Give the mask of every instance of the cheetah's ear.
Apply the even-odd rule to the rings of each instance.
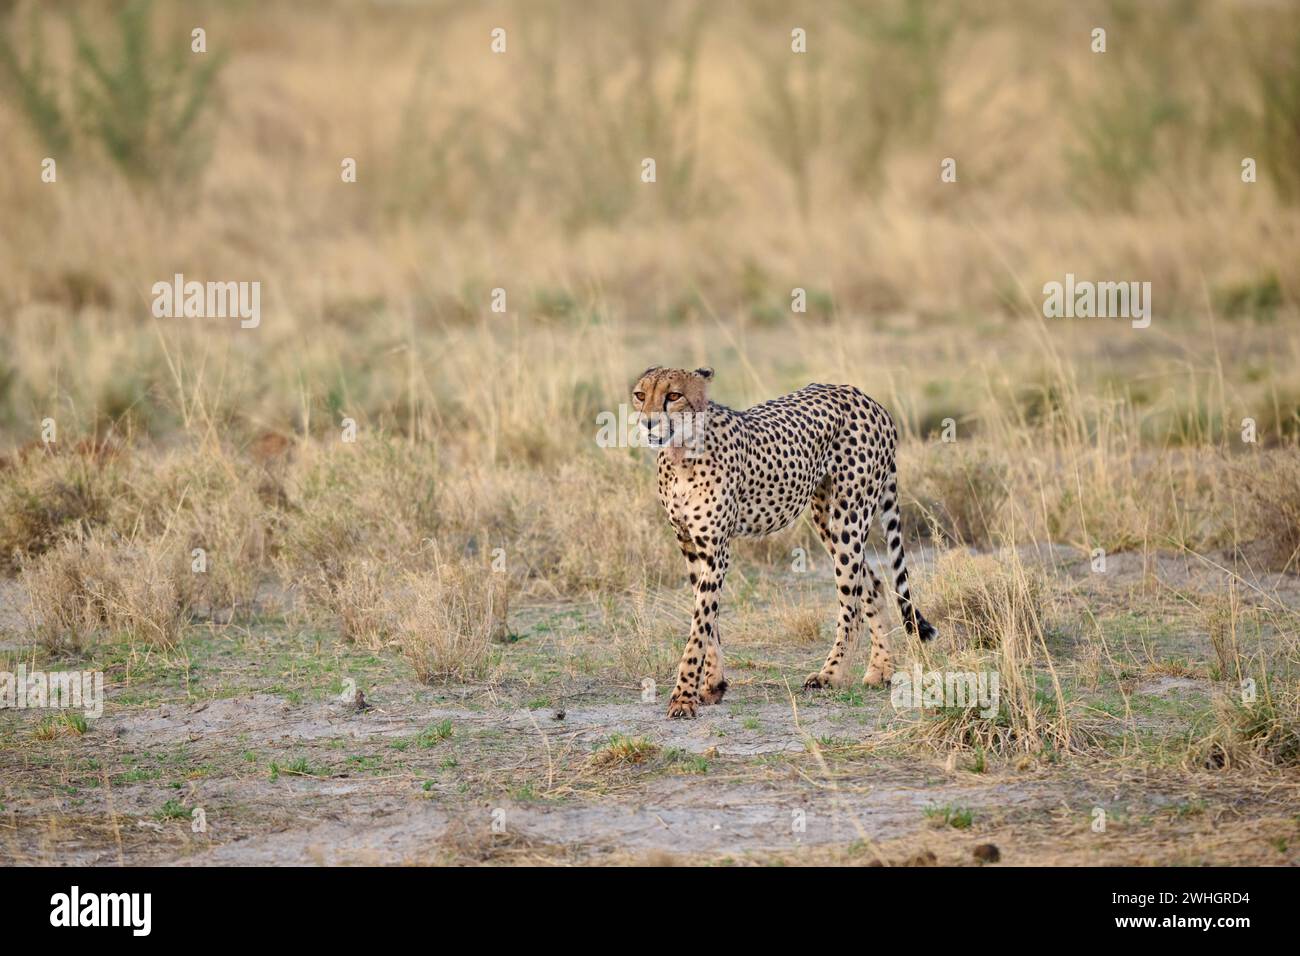
[[[713,368],[709,367],[702,367],[695,370],[695,374],[705,380],[710,380],[714,374]]]

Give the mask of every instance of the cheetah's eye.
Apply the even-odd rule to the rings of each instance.
[[[678,392],[670,392],[667,396],[668,401],[672,402],[682,399],[682,393]]]
[[[634,399],[639,402],[644,402],[645,398],[645,393],[642,391],[637,391],[633,393]]]

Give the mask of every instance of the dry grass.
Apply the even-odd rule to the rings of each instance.
[[[1284,122],[1270,125],[1271,90],[1289,87],[1294,10],[1266,4],[1243,29],[1229,7],[1155,2],[1127,11],[1116,45],[1106,56],[1083,55],[1090,28],[1113,13],[1103,0],[1052,13],[1003,0],[980,14],[908,3],[746,5],[701,16],[692,4],[635,2],[581,14],[582,31],[564,28],[575,0],[535,11],[527,2],[373,5],[333,0],[311,17],[282,1],[207,11],[215,55],[226,57],[205,122],[221,146],[198,177],[152,188],[129,179],[96,147],[79,148],[56,185],[14,176],[0,187],[9,225],[0,247],[6,353],[0,361],[0,440],[23,446],[49,415],[71,436],[121,429],[164,437],[180,426],[247,443],[263,432],[333,437],[344,415],[373,430],[451,446],[478,463],[549,468],[564,463],[636,370],[654,361],[713,361],[733,347],[738,362],[718,380],[732,402],[759,399],[811,378],[862,382],[923,437],[951,416],[965,436],[994,407],[1016,408],[1029,424],[1052,420],[1072,393],[1134,405],[1147,432],[1188,438],[1235,434],[1242,416],[1256,417],[1265,443],[1300,433],[1295,387],[1275,371],[1295,366],[1296,338],[1284,329],[1300,289],[1290,250],[1299,227],[1287,163],[1265,168],[1250,187],[1234,176],[1243,154],[1262,141],[1289,155]],[[1043,282],[1079,275],[1153,280],[1158,296],[1156,326],[1143,332],[1082,320],[1051,327],[1052,357],[1030,348]],[[150,317],[148,289],[182,265],[191,277],[263,282],[266,316],[256,331]],[[29,17],[45,24],[49,85],[67,102],[74,84],[71,27],[61,13],[22,1],[0,23],[21,49]],[[1002,450],[937,486],[955,535],[977,544],[997,502],[962,509],[955,490],[997,491]],[[0,102],[0,137],[9,169],[37,169],[49,150],[16,96]],[[158,3],[151,30],[157,42],[189,36],[175,9]],[[790,21],[801,19],[816,38],[805,58],[786,65]],[[483,40],[499,22],[512,25],[510,53],[497,57]],[[936,160],[952,152],[961,164],[958,184],[939,183]],[[644,187],[636,177],[643,156],[658,158],[660,181]],[[1121,338],[1139,352],[1140,376],[1115,360]],[[1156,95],[1169,124],[1153,132],[1145,105]],[[339,160],[358,159],[358,183],[340,182]],[[789,312],[794,287],[809,291],[809,312]],[[493,288],[508,293],[506,314],[488,311]],[[1103,381],[1070,382],[1086,366]],[[98,11],[83,22],[109,34]]]
[[[104,469],[93,459],[80,454],[60,454],[42,447],[21,458],[7,462],[0,470],[0,567],[7,571],[15,570],[24,558],[40,554],[57,545],[65,534],[86,532],[105,521],[113,495],[121,488],[113,464]]]
[[[332,578],[324,569],[304,590],[309,601],[315,598],[335,616],[342,638],[366,647],[378,649],[386,644],[390,637],[389,594],[393,584],[391,573],[380,560],[362,557],[349,559]]]
[[[1225,309],[1273,301],[1250,291],[1272,276],[1282,299],[1297,294],[1284,236],[1261,244],[1257,229],[1292,197],[1285,121],[1270,126],[1270,93],[1291,77],[1294,12],[1283,6],[1253,8],[1250,27],[1239,29],[1231,7],[1147,3],[1129,11],[1105,57],[1086,54],[1089,29],[1116,16],[1104,0],[1048,12],[1006,0],[977,15],[951,4],[925,10],[912,3],[748,5],[703,16],[690,4],[633,3],[593,12],[570,0],[539,11],[525,3],[410,5],[381,10],[337,0],[309,19],[291,2],[208,11],[214,53],[227,56],[208,117],[217,150],[202,175],[162,191],[125,189],[103,151],[84,147],[57,191],[16,179],[5,186],[4,206],[36,221],[69,220],[5,250],[27,279],[11,296],[121,306],[138,298],[135,274],[170,275],[172,263],[212,257],[217,268],[263,272],[304,313],[361,328],[374,313],[411,307],[449,318],[475,313],[504,268],[522,286],[511,294],[549,314],[581,311],[584,288],[615,289],[667,312],[699,310],[699,296],[769,316],[799,274],[836,304],[887,310],[908,302],[930,311],[1014,308],[1068,260],[1079,274],[1113,271],[1160,277],[1171,307],[1205,301],[1199,275],[1209,276]],[[36,168],[48,149],[13,97],[2,115],[17,168]],[[47,13],[48,82],[70,100],[73,51],[64,19]],[[1244,143],[1262,141],[1280,151],[1250,194],[1236,177]],[[161,3],[152,31],[159,42],[188,36],[187,24]],[[814,39],[804,60],[783,63],[791,22],[803,22]],[[682,227],[705,240],[728,237],[712,257],[670,241]],[[960,162],[958,189],[938,183],[937,159],[954,152]],[[512,27],[510,53],[492,56],[486,38],[501,23]],[[659,160],[656,188],[641,187],[638,163],[647,154]],[[359,159],[355,189],[339,182],[339,159]],[[188,216],[163,218],[170,204],[199,192]],[[84,255],[93,249],[114,249],[122,273]],[[436,253],[440,275],[412,280],[411,271]],[[20,4],[11,34],[22,43],[29,4]],[[786,110],[775,109],[774,82],[791,92]],[[1205,209],[1235,211],[1231,230]],[[816,117],[853,117],[830,129]],[[140,393],[119,386],[119,407]],[[212,252],[207,236],[229,237]]]
[[[1217,673],[1222,679],[1240,682],[1244,677],[1241,646],[1243,637],[1241,597],[1235,581],[1230,579],[1226,593],[1208,596],[1201,601],[1199,608],[1203,623],[1216,657]]]
[[[1052,615],[1050,583],[1041,568],[1023,565],[1013,553],[975,554],[958,550],[941,552],[925,578],[925,591],[932,620],[942,631],[956,627],[959,645],[974,648],[999,648],[1005,640],[1023,641],[1026,635],[1040,635],[1050,624]]]
[[[977,706],[922,707],[918,716],[887,736],[886,745],[898,741],[942,754],[969,753],[998,756],[1086,753],[1099,744],[1098,725],[1069,697],[1067,684],[1048,650],[1044,626],[1047,585],[1038,569],[1024,565],[1013,551],[996,557],[952,551],[941,555],[925,578],[924,586],[938,599],[936,621],[941,633],[957,624],[958,634],[940,639],[941,648],[922,654],[922,669],[944,675],[982,672],[997,675],[999,699],[995,714],[985,716]]]
[[[641,737],[628,737],[616,733],[607,744],[593,753],[589,759],[590,765],[596,769],[607,769],[626,766],[633,766],[645,763],[659,754],[662,748],[658,745]]]
[[[505,577],[485,567],[439,562],[432,574],[410,574],[398,584],[389,609],[393,639],[419,679],[426,682],[482,680],[490,672],[492,642],[507,634],[508,592]]]
[[[767,609],[770,613],[769,626],[785,639],[800,645],[819,645],[825,641],[825,634],[828,617],[826,609],[821,607],[786,603],[775,608]]]
[[[608,601],[602,602],[598,633],[612,650],[611,670],[618,679],[638,684],[646,679],[670,673],[680,657],[680,635],[690,620],[685,605],[653,600],[650,592],[636,592],[622,607]]]
[[[183,568],[176,553],[165,548],[133,546],[127,543],[111,544],[96,535],[83,540],[69,539],[23,568],[22,579],[30,599],[29,618],[32,629],[49,651],[78,650],[89,640],[101,634],[123,634],[150,647],[171,648],[178,643],[191,606],[194,584],[187,568]]]
[[[1200,741],[1193,751],[1202,766],[1227,770],[1293,770],[1300,765],[1300,694],[1293,685],[1265,678],[1257,681],[1254,699],[1246,701],[1241,692],[1219,695],[1215,702],[1215,718],[1212,731]]]
[[[1259,534],[1257,539],[1264,547],[1264,560],[1268,566],[1282,570],[1295,571],[1300,563],[1300,457],[1291,450],[1273,450],[1249,465],[1239,464],[1234,470],[1233,477],[1244,498],[1244,521]]]

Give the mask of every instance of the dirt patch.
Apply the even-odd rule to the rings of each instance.
[[[923,780],[877,785],[864,793],[839,794],[813,788],[794,791],[782,786],[703,785],[679,780],[657,780],[633,801],[564,801],[553,806],[505,801],[500,806],[470,806],[453,811],[422,801],[377,819],[351,818],[261,839],[233,842],[189,859],[187,863],[244,865],[294,861],[325,864],[435,862],[445,841],[468,832],[487,837],[512,834],[541,844],[579,846],[590,856],[688,849],[694,853],[736,854],[790,850],[806,846],[847,846],[862,840],[894,839],[925,827],[923,811],[937,799],[955,801],[974,810],[1020,806],[1047,806],[1060,795],[1041,785],[1014,786],[996,783],[926,787]]]
[[[1207,680],[1167,676],[1141,683],[1134,688],[1134,693],[1138,695],[1164,697],[1175,696],[1186,693],[1209,694],[1213,688],[1213,683]]]

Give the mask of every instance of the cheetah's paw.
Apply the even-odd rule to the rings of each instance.
[[[700,699],[700,703],[704,705],[714,705],[720,703],[724,696],[728,688],[729,684],[726,679],[721,679],[717,684],[704,688],[701,692]]]
[[[873,665],[869,667],[864,676],[863,684],[869,686],[890,686],[891,681],[894,670],[892,666],[886,668],[882,668]]]
[[[667,713],[668,718],[673,719],[693,719],[697,716],[696,709],[697,706],[695,700],[674,697],[670,701]]]

